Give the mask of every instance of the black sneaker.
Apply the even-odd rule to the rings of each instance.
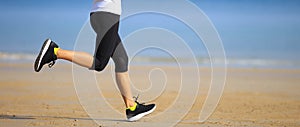
[[[142,117],[151,113],[155,110],[156,107],[155,104],[143,105],[145,104],[139,104],[136,100],[137,105],[136,109],[133,111],[129,110],[131,109],[126,109],[126,114],[128,121],[136,121],[142,118]]]
[[[58,45],[54,43],[54,42],[49,39],[47,39],[44,43],[40,51],[38,56],[35,61],[34,66],[34,70],[37,72],[39,72],[43,66],[43,65],[48,64],[49,68],[50,68],[55,64],[55,60],[57,60],[57,58],[55,54],[54,53],[54,48],[58,48]]]

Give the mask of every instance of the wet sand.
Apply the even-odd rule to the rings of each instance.
[[[162,126],[169,125],[174,117],[170,116],[157,119],[155,117],[162,114],[173,102],[179,94],[178,74],[175,67],[162,67],[167,73],[167,83],[164,92],[154,100],[149,102],[155,102],[158,106],[154,113],[137,122],[125,122],[124,105],[114,83],[110,66],[103,72],[94,74],[101,90],[101,95],[105,97],[112,108],[118,114],[104,111],[101,104],[96,104],[95,108],[100,107],[95,116],[99,116],[99,118],[90,118],[90,114],[86,112],[79,101],[78,94],[84,94],[84,90],[81,90],[81,86],[75,86],[72,74],[72,66],[69,64],[56,64],[53,69],[44,69],[39,73],[34,73],[31,64],[16,64],[0,63],[0,127],[28,126],[35,127],[41,126],[45,127],[86,126],[92,127],[107,126],[137,126],[140,124],[146,124],[150,126]],[[206,96],[206,91],[211,80],[209,68],[200,68],[201,78],[201,87],[191,108],[180,122],[176,126],[188,127],[203,126],[217,127],[226,126],[285,126],[289,127],[294,126],[300,126],[300,70],[271,69],[239,68],[229,68],[228,71],[226,84],[223,95],[218,106],[212,115],[206,122],[202,123],[198,122],[199,114]],[[131,69],[131,79],[134,84],[141,84],[134,86],[140,89],[149,88],[149,81],[143,80],[151,68],[147,66],[133,66]],[[181,93],[182,98],[188,102],[193,102],[190,93]],[[157,95],[147,94],[142,94],[139,100],[142,102]],[[184,110],[185,106],[176,105],[176,108]],[[115,119],[104,119],[108,116],[116,116]],[[91,94],[93,99],[97,99],[98,94]],[[138,94],[138,91],[134,91],[134,95]],[[86,81],[88,87],[90,82]],[[93,73],[87,70],[86,73]]]

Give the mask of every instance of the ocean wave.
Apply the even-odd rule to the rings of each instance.
[[[261,67],[280,68],[300,68],[300,61],[298,60],[292,60],[272,59],[268,59],[240,58],[227,58],[226,60],[226,64],[230,67]],[[144,64],[162,64],[160,63],[172,65],[176,65],[179,60],[181,65],[194,65],[192,64],[196,62],[192,59],[184,58],[172,59],[174,58],[155,57],[136,57],[138,58],[134,58],[132,63],[139,64],[139,63]],[[212,60],[208,58],[202,57],[204,58],[197,58],[197,64],[200,66],[211,66],[212,64]],[[213,62],[214,62],[213,66],[222,66],[225,64],[224,63],[223,59],[214,59]]]
[[[25,53],[6,53],[0,52],[0,60],[3,61],[18,61],[27,60],[25,61],[30,60],[34,60],[36,56],[37,55]]]
[[[250,67],[267,67],[274,68],[272,67],[287,68],[300,68],[300,61],[298,60],[292,60],[274,59],[257,59],[249,58],[247,59],[243,58],[239,59],[235,58],[237,59],[229,59],[228,58],[227,63],[229,66],[233,66]]]

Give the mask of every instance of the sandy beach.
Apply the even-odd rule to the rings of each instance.
[[[177,80],[169,80],[172,79],[177,79],[177,73],[171,73],[177,69],[170,67],[161,68],[167,71],[168,81],[166,86],[166,91],[155,100],[151,101],[157,103],[157,108],[154,113],[137,122],[126,122],[124,111],[125,108],[118,92],[114,84],[113,78],[110,72],[110,67],[103,72],[95,74],[100,85],[102,95],[106,98],[112,109],[120,113],[113,119],[105,119],[105,116],[112,116],[116,115],[112,113],[102,112],[101,104],[94,107],[99,109],[97,116],[102,118],[92,120],[79,101],[78,94],[83,94],[76,92],[72,75],[72,64],[56,64],[53,69],[44,68],[39,74],[34,72],[31,64],[0,63],[0,127],[17,127],[24,126],[37,127],[41,126],[46,127],[55,127],[78,126],[89,127],[122,126],[126,125],[137,126],[141,123],[149,124],[149,126],[161,126],[168,125],[168,122],[174,117],[165,117],[161,119],[155,119],[155,117],[168,108],[178,93],[176,93],[176,88],[178,87]],[[200,89],[194,104],[181,121],[175,126],[189,127],[208,126],[212,127],[233,126],[268,127],[271,126],[280,127],[284,126],[291,127],[295,127],[300,126],[300,70],[272,69],[242,68],[228,68],[226,84],[223,95],[218,106],[213,114],[206,122],[202,123],[198,122],[199,114],[205,98],[204,94],[211,79],[209,68],[200,68],[201,76],[201,83],[204,87]],[[143,72],[148,72],[151,67],[143,66],[133,66],[129,69],[136,73],[132,79],[135,84],[141,84],[141,89],[148,86],[143,86],[143,76]],[[190,94],[183,92],[182,96],[188,103]],[[147,99],[147,96],[156,96],[143,94],[139,100],[142,102]],[[177,108],[183,109],[186,107],[178,105]],[[138,93],[134,91],[134,96]],[[87,73],[91,73],[87,69]]]

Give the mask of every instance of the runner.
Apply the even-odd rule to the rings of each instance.
[[[70,61],[88,69],[97,71],[101,71],[106,67],[111,57],[115,64],[115,72],[117,84],[122,96],[124,102],[126,107],[126,114],[128,121],[134,121],[138,120],[144,116],[149,114],[153,112],[156,108],[155,104],[144,105],[137,102],[137,97],[135,101],[134,100],[131,92],[128,71],[128,57],[120,37],[118,33],[120,16],[121,14],[121,0],[94,0],[92,10],[90,14],[90,22],[92,27],[97,34],[96,41],[96,47],[95,51],[94,56],[84,52],[79,52],[75,51],[65,50],[59,47],[56,43],[49,39],[45,41],[36,60],[34,64],[34,68],[36,72],[39,72],[46,63],[50,68],[54,65],[56,60],[59,59]]]

